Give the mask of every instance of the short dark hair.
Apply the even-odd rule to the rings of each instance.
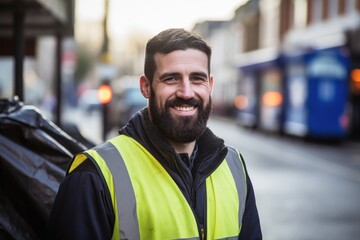
[[[147,42],[145,55],[144,74],[152,83],[156,67],[154,56],[157,53],[167,54],[174,51],[179,50],[185,50],[190,48],[202,51],[207,55],[208,59],[208,70],[210,74],[211,48],[201,37],[194,33],[180,28],[173,28],[162,31],[158,34],[152,38]]]

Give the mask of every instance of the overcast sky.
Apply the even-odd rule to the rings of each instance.
[[[233,15],[236,9],[247,0],[126,0],[110,0],[110,8],[109,27],[113,34],[121,36],[132,31],[142,31],[151,34],[155,34],[164,29],[171,27],[180,27],[189,29],[197,22],[205,20],[229,20]],[[77,13],[79,17],[92,20],[102,19],[103,13],[103,0],[77,0]]]

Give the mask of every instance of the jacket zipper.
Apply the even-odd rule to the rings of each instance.
[[[195,219],[198,227],[199,233],[200,234],[199,236],[201,240],[205,240],[205,230],[203,224],[199,222],[197,215],[192,202],[190,198],[189,200],[189,204],[193,212],[194,216]],[[192,184],[191,192],[189,192],[189,197],[194,197],[194,195],[196,190],[195,186],[196,180],[199,181],[196,177],[195,177]],[[182,171],[181,170],[179,164],[178,166],[178,161],[175,160],[175,165],[177,168],[180,175],[184,182],[185,178]],[[180,161],[182,160],[180,159],[179,159]]]
[[[200,235],[201,240],[205,240],[205,234],[204,229],[202,226],[200,231],[201,235],[201,237]]]
[[[195,217],[198,226],[199,232],[199,236],[201,240],[205,240],[205,233],[204,224],[199,222],[198,217],[195,210],[192,205],[192,207],[193,213]],[[195,184],[200,181],[197,177],[195,177],[191,191],[191,196],[194,200],[196,192],[196,186],[199,184]],[[206,222],[206,219],[205,220]]]

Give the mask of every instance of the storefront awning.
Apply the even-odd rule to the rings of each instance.
[[[51,35],[60,31],[63,34],[73,35],[74,17],[74,0],[0,0],[0,37],[10,37],[14,35],[15,28],[19,26],[20,23],[24,30],[24,36],[28,37],[44,35]]]

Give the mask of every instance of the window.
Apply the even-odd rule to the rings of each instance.
[[[339,0],[328,0],[328,17],[329,19],[334,18],[338,15]]]
[[[345,12],[348,13],[356,11],[356,0],[345,0]]]
[[[312,17],[311,21],[312,23],[316,23],[320,21],[321,21],[322,15],[322,1],[318,1],[320,0],[316,1],[308,1],[310,2],[308,3],[312,5],[311,9],[312,11],[311,13]]]
[[[307,12],[307,6],[308,2],[307,1],[299,0],[295,0],[294,3],[294,26],[297,27],[302,27],[306,26]]]

